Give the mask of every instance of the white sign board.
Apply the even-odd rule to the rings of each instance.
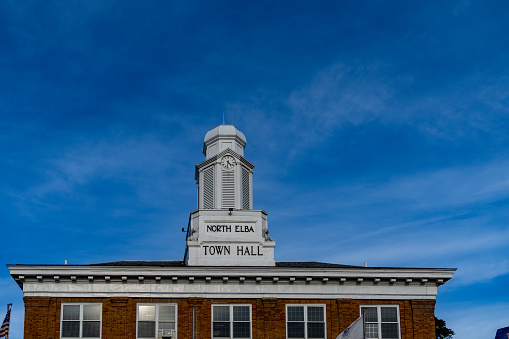
[[[187,241],[188,251],[186,261],[188,266],[275,266],[274,255],[275,242],[268,236],[267,219],[267,214],[260,210],[242,210],[229,212],[228,210],[199,210],[191,213],[191,232]]]

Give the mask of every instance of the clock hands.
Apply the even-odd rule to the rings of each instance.
[[[222,160],[222,165],[227,169],[232,169],[235,165],[235,159],[233,157],[229,156],[225,156]]]

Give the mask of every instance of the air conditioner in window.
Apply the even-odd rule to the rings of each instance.
[[[171,329],[169,330],[159,330],[158,333],[158,339],[176,339],[175,330]]]

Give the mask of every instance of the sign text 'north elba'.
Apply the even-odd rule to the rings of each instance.
[[[254,233],[254,227],[251,225],[226,225],[228,224],[218,225],[215,224],[211,225],[207,225],[207,232],[233,232],[231,231],[238,233]]]

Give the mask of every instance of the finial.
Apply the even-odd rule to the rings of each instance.
[[[223,113],[223,125],[225,125],[225,119],[224,110]]]

